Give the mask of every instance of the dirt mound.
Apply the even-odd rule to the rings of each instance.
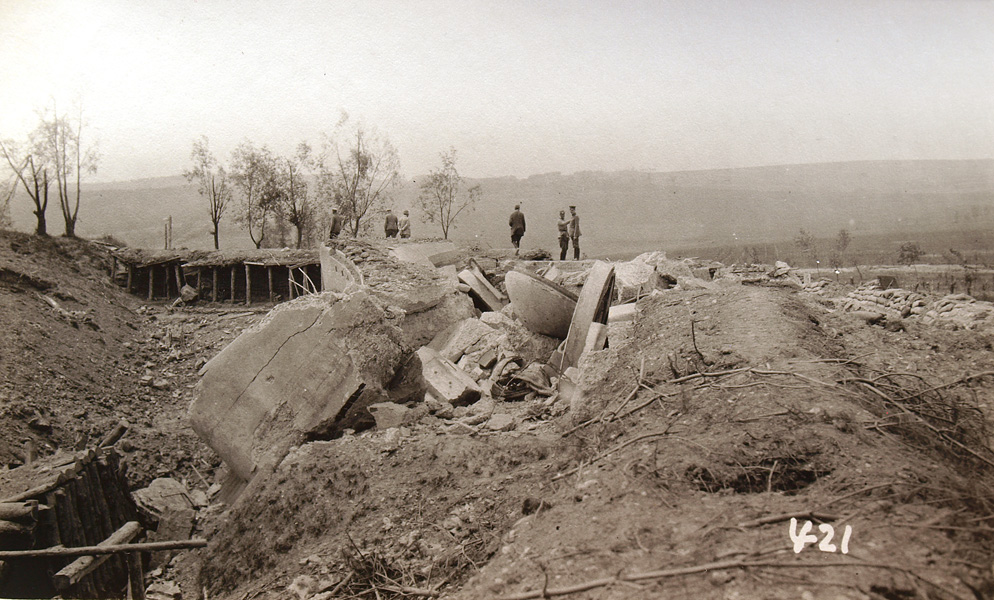
[[[203,564],[196,586],[206,586],[210,598],[273,597],[329,598],[365,594],[394,598],[434,595],[457,598],[537,598],[562,595],[603,598],[892,597],[963,597],[990,584],[992,465],[980,412],[992,400],[981,373],[950,383],[943,369],[990,359],[991,348],[954,332],[913,327],[903,333],[868,326],[825,300],[779,287],[717,285],[708,290],[658,292],[642,300],[630,338],[586,358],[582,409],[551,420],[548,412],[518,407],[530,425],[506,432],[449,428],[445,420],[426,415],[417,425],[302,446],[215,526],[211,547],[188,564]],[[942,381],[941,399],[957,413],[925,411],[918,399]],[[933,357],[931,348],[960,348],[958,356]],[[913,369],[918,375],[902,380],[897,373]]]
[[[123,443],[132,486],[141,486],[160,474],[180,474],[201,485],[194,469],[209,477],[218,461],[180,419],[189,400],[187,387],[196,379],[194,365],[213,349],[211,345],[227,343],[223,334],[208,343],[193,343],[194,332],[201,331],[205,315],[174,315],[161,308],[146,308],[110,281],[109,254],[102,245],[78,239],[40,238],[3,230],[0,234],[0,295],[5,333],[0,339],[0,462],[14,467],[36,456],[48,455],[59,448],[81,448],[110,431],[123,418],[132,426]]]

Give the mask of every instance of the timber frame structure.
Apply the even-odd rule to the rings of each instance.
[[[185,285],[195,289],[202,301],[252,304],[256,302],[275,302],[321,291],[321,277],[320,260],[317,250],[268,249],[231,251],[148,250],[123,248],[112,251],[111,277],[133,294],[145,297],[148,301],[177,298]]]

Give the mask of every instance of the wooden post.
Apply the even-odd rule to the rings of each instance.
[[[272,266],[267,266],[268,287],[269,291],[269,301],[273,302],[274,298],[273,281],[273,275]]]
[[[236,270],[233,264],[230,268],[230,278],[231,294],[230,299],[233,304],[235,301],[235,288],[236,278],[235,274]]]
[[[291,300],[295,298],[294,282],[293,271],[292,266],[288,266],[288,299]]]
[[[198,267],[196,274],[197,288],[198,296],[203,297],[202,280],[202,273],[203,267]]]
[[[218,280],[219,282],[218,274],[218,270],[217,266],[211,266],[212,274],[212,302],[218,302]]]
[[[129,577],[128,581],[127,594],[128,600],[145,600],[144,578],[141,555],[139,552],[127,553],[126,558]]]
[[[184,283],[184,279],[182,273],[182,267],[178,264],[174,266],[175,271],[175,275],[177,287],[177,294],[180,294]]]
[[[129,263],[128,266],[127,282],[127,286],[126,291],[130,294],[133,290],[134,266]]]
[[[155,266],[153,265],[149,267],[148,290],[147,298],[150,302],[153,299],[154,277]]]
[[[112,256],[111,279],[112,281],[116,279],[117,267],[117,261],[116,256]]]
[[[251,283],[250,266],[247,264],[245,264],[246,293],[245,305],[250,305],[252,296],[251,287]]]

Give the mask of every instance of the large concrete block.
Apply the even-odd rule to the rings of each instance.
[[[247,481],[258,468],[275,465],[291,446],[310,430],[335,418],[360,386],[381,390],[387,385],[407,351],[400,330],[391,321],[381,306],[363,290],[345,296],[329,293],[310,295],[277,307],[255,328],[242,334],[204,367],[189,416],[194,431],[212,447],[238,477]]]

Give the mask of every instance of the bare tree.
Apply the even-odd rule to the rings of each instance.
[[[303,247],[305,239],[309,239],[311,230],[314,223],[315,207],[309,195],[307,178],[313,165],[310,146],[302,141],[298,146],[295,154],[291,157],[276,157],[274,177],[265,183],[262,194],[264,202],[272,203],[277,229],[283,238],[291,225],[295,231],[295,246],[299,248]]]
[[[59,114],[57,105],[53,102],[51,113],[43,115],[40,127],[43,137],[45,149],[55,173],[57,192],[64,221],[66,237],[75,237],[75,228],[77,223],[81,196],[81,183],[83,172],[96,173],[99,155],[93,146],[83,151],[82,136],[84,125],[82,103],[77,103],[75,117]],[[75,179],[75,193],[70,193],[69,183]]]
[[[367,131],[362,124],[352,124],[344,112],[337,126],[334,138],[325,138],[322,152],[317,161],[319,195],[332,199],[353,235],[357,235],[365,229],[367,216],[371,216],[375,209],[388,201],[391,191],[399,181],[399,160],[397,152],[388,139],[374,130]]]
[[[48,236],[46,215],[49,198],[48,160],[36,129],[32,135],[26,148],[22,150],[12,141],[0,141],[0,149],[12,173],[6,184],[5,203],[7,205],[20,184],[36,206],[33,212],[36,218],[35,235]]]
[[[232,153],[231,162],[231,177],[234,184],[242,193],[242,201],[235,218],[246,226],[251,239],[257,248],[261,248],[265,240],[270,220],[276,207],[274,200],[278,199],[278,194],[266,193],[272,190],[271,183],[277,176],[276,159],[266,147],[256,148],[249,140],[239,144]]]
[[[215,249],[219,249],[219,224],[230,200],[230,189],[227,172],[218,162],[209,149],[209,139],[205,136],[201,136],[200,140],[194,141],[191,156],[193,163],[192,169],[185,171],[184,175],[188,181],[197,180],[199,185],[198,192],[208,200],[210,217],[213,228],[211,232],[213,236]]]
[[[438,222],[441,227],[444,239],[448,239],[449,231],[454,221],[463,210],[473,207],[482,195],[482,191],[479,185],[469,188],[465,197],[459,200],[459,193],[463,180],[456,168],[456,151],[454,147],[450,147],[449,151],[441,153],[442,167],[432,170],[420,186],[419,203],[423,211],[424,219],[428,222]]]

